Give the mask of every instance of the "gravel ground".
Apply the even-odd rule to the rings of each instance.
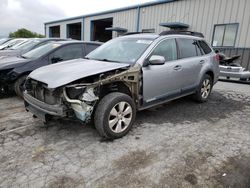
[[[47,187],[51,188],[88,187],[221,187],[250,188],[250,89],[249,85],[242,86],[238,84],[219,83],[214,90],[208,103],[200,104],[195,103],[189,97],[177,100],[153,109],[143,111],[138,113],[136,122],[131,132],[123,138],[110,142],[100,139],[95,129],[90,125],[86,126],[74,121],[57,121],[44,125],[37,119],[33,119],[31,114],[26,112],[23,107],[23,101],[14,96],[0,99],[0,187]]]

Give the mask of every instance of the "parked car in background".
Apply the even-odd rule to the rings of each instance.
[[[63,41],[67,39],[53,38],[33,38],[35,39],[31,39],[19,45],[15,45],[11,47],[10,47],[6,50],[4,50],[0,51],[0,59],[6,57],[13,57],[22,55],[29,51],[34,49],[38,47],[48,43],[52,41]]]
[[[5,44],[0,45],[0,50],[4,50],[9,48],[15,45],[17,45],[25,42],[29,40],[30,39],[20,38],[14,38],[16,39],[12,39],[7,42],[3,43]]]
[[[101,45],[103,43],[92,42],[68,41],[60,41],[56,42],[51,42],[28,52],[20,57],[14,57],[4,58],[0,60],[0,91],[5,92],[14,90],[18,96],[22,96],[23,92],[23,84],[28,74],[34,70],[38,68],[43,66],[60,62],[73,59],[82,58],[90,52]]]
[[[111,40],[92,52],[84,59],[80,59],[68,61],[58,64],[42,67],[32,72],[28,77],[25,85],[26,89],[24,95],[26,109],[44,121],[48,121],[51,117],[55,116],[63,118],[75,118],[83,122],[88,122],[93,119],[96,128],[100,135],[109,139],[119,138],[127,134],[131,128],[136,116],[136,111],[146,109],[165,102],[188,95],[193,95],[196,100],[200,102],[206,102],[215,83],[217,82],[219,74],[219,65],[217,56],[213,50],[205,41],[201,34],[192,32],[170,31],[172,32],[164,32],[159,35],[151,34],[128,35]]]
[[[220,71],[220,77],[229,79],[231,78],[235,78],[240,80],[241,81],[250,81],[250,71],[246,70],[245,68],[241,66],[240,61],[240,55],[236,55],[231,57],[227,57],[226,55],[222,53],[217,50],[216,52],[219,56],[220,62],[220,67],[219,65]]]
[[[0,41],[0,45],[1,45],[11,40],[11,38],[1,38]]]

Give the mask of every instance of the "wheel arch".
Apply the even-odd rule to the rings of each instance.
[[[104,85],[103,84],[100,88],[99,95],[100,99],[107,95],[108,94],[114,92],[118,92],[126,94],[130,96],[131,97],[132,97],[132,93],[128,85],[125,83],[121,81],[116,81],[114,82],[108,83]]]
[[[211,70],[209,70],[204,73],[208,75],[211,77],[212,81],[213,84],[214,82],[214,72]]]

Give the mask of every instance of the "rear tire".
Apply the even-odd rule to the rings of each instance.
[[[211,76],[207,74],[205,74],[202,79],[196,92],[194,95],[194,100],[196,100],[198,102],[202,103],[207,101],[209,97],[212,90],[213,85]]]
[[[120,138],[126,135],[130,130],[135,119],[136,113],[136,109],[135,104],[132,98],[129,96],[125,94],[117,92],[114,92],[107,95],[101,100],[96,109],[94,116],[94,120],[95,126],[100,135],[108,139],[115,139]]]
[[[14,85],[14,88],[15,92],[17,95],[18,96],[22,98],[23,98],[24,84],[25,81],[27,77],[27,75],[26,75],[19,77],[16,81]]]

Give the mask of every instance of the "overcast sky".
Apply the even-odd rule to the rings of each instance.
[[[0,36],[6,36],[10,33],[20,28],[26,28],[35,32],[39,33],[44,34],[44,27],[43,23],[46,22],[64,18],[77,16],[102,11],[143,3],[156,0],[0,0]]]

